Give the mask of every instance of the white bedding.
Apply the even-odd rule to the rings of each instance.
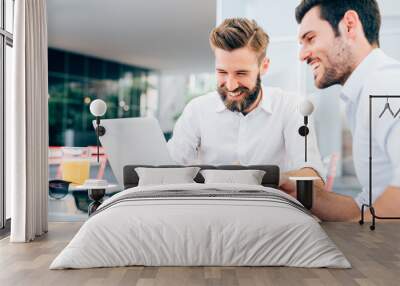
[[[274,189],[260,186],[231,184],[178,184],[180,185],[145,186],[129,189],[115,195],[103,203],[99,208],[99,212],[90,218],[84,224],[72,240],[50,265],[50,269],[103,267],[135,265],[156,266],[192,266],[196,265],[233,266],[281,266],[351,268],[350,264],[341,252],[324,232],[315,218],[293,206],[277,201],[258,198],[214,197],[184,197],[123,200],[117,203],[122,197],[147,191],[190,190],[198,191],[215,188],[221,191],[260,190],[297,202],[292,198],[284,193]]]

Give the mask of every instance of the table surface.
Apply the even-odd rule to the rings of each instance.
[[[294,180],[298,181],[302,180],[306,181],[313,180],[317,180],[321,178],[315,176],[303,177],[299,176],[301,177],[289,177],[290,180]]]
[[[118,192],[123,190],[123,187],[119,185],[115,184],[109,184],[103,189],[106,189],[106,194]],[[85,190],[89,189],[87,187],[83,187],[83,185],[76,185],[70,184],[68,190],[71,192]]]

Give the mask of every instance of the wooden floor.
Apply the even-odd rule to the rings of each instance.
[[[142,286],[157,285],[177,286],[182,285],[257,285],[347,285],[400,285],[400,222],[378,222],[377,229],[373,232],[369,230],[368,225],[360,226],[355,223],[324,223],[323,227],[349,260],[354,268],[348,270],[328,269],[311,269],[280,267],[133,267],[90,269],[84,270],[48,270],[49,264],[79,229],[82,223],[51,223],[49,233],[43,237],[29,244],[10,244],[7,238],[0,241],[0,286],[35,285],[69,286],[82,285],[138,285]]]

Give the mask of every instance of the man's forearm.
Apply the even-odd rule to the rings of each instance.
[[[323,189],[318,188],[314,188],[314,199],[313,206],[311,210],[313,214],[314,214],[322,220],[327,221],[343,221],[358,220],[360,216],[360,211],[358,206],[352,197],[338,194],[337,193],[324,191]]]
[[[311,210],[313,214],[314,214],[322,220],[331,221],[344,221],[355,220],[359,218],[360,214],[358,206],[352,197],[347,196],[325,191],[325,185],[322,179],[318,180],[315,180],[313,185],[314,187],[314,195],[313,206]],[[303,169],[288,172],[284,175],[291,176],[320,176],[314,169],[310,168],[301,168]]]
[[[388,186],[385,190],[383,194],[377,198],[373,204],[375,211],[375,215],[383,217],[400,217],[400,187],[392,186]],[[371,217],[369,213],[368,208],[367,210],[368,214],[366,215],[366,219],[369,219]]]
[[[182,140],[180,140],[174,137],[172,137],[167,143],[167,147],[171,158],[176,164],[187,165],[192,164],[196,164],[197,156],[197,148],[193,146],[191,146]]]
[[[315,177],[320,177],[320,179],[314,181],[314,187],[320,188],[323,189],[325,185],[324,182],[318,172],[316,171],[312,168],[311,168],[308,167],[300,169],[291,171],[285,173],[285,176],[291,177],[289,176],[297,177],[295,176],[304,177],[312,177],[317,176]]]
[[[313,214],[314,214],[322,220],[329,221],[352,221],[360,219],[360,210],[356,202],[352,197],[331,192],[324,190],[325,186],[323,180],[314,180],[314,195],[313,206],[311,210]],[[377,198],[373,205],[377,216],[388,217],[400,217],[400,187],[394,186],[388,186],[383,194]],[[317,172],[311,168],[303,168],[303,169],[291,171],[282,175],[284,176],[318,176]],[[295,186],[293,182],[287,180],[286,177],[285,183],[280,185],[281,189],[293,196],[296,197]],[[370,210],[366,207],[364,214],[364,219],[368,221],[371,217]]]
[[[360,211],[353,198],[335,193],[327,192],[316,189],[314,198],[315,199],[312,212],[322,220],[335,221],[356,220],[360,220]],[[374,203],[375,215],[383,217],[400,217],[400,188],[398,187],[388,186],[385,191]],[[364,212],[364,219],[367,221],[371,220],[372,216],[368,208],[366,208]]]

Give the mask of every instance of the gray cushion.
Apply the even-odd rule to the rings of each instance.
[[[219,166],[205,165],[195,165],[195,167],[199,167],[203,170],[208,169],[234,170],[243,170],[248,169],[263,170],[266,172],[262,180],[262,185],[269,187],[278,188],[279,184],[279,167],[275,165],[251,165],[247,166],[235,165],[223,165]],[[173,168],[186,167],[181,165],[163,165],[159,166],[149,165],[126,165],[123,170],[124,178],[124,189],[135,187],[138,185],[139,179],[138,175],[135,170],[135,168],[140,167],[144,167],[153,168],[157,167],[168,168]],[[204,179],[200,171],[194,179],[195,182],[200,183],[204,183]]]
[[[154,185],[176,184],[195,183],[194,179],[201,168],[197,167],[173,168],[156,168],[136,167],[135,170],[139,177],[139,186]]]
[[[261,185],[262,180],[266,172],[262,170],[229,170],[209,169],[207,170],[202,170],[201,173],[205,180],[205,183],[229,183],[238,184],[257,185]]]

